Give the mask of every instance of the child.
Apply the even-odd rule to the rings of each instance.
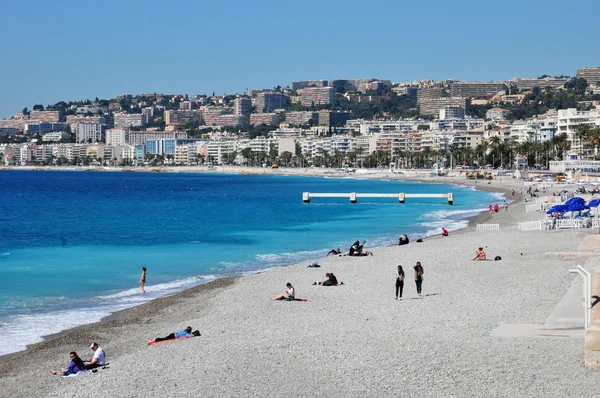
[[[141,290],[142,293],[145,293],[145,289],[144,289],[146,278],[146,267],[142,267],[142,272],[141,277],[139,283]]]

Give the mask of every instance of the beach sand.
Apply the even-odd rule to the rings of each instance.
[[[472,183],[480,188],[518,193],[508,212],[481,215],[464,230],[451,232],[449,237],[434,236],[410,245],[373,248],[374,256],[355,258],[335,255],[318,259],[322,268],[305,268],[311,261],[237,278],[225,278],[117,313],[100,323],[68,331],[20,352],[0,357],[0,397],[93,397],[159,397],[180,396],[235,397],[320,396],[361,397],[402,396],[599,396],[600,374],[583,366],[583,338],[547,337],[498,337],[491,332],[501,324],[543,324],[576,278],[567,270],[589,260],[545,253],[575,252],[587,234],[597,234],[597,230],[517,231],[517,222],[543,218],[542,213],[527,213],[518,191],[522,184],[511,180]],[[68,352],[75,350],[84,358],[93,355],[87,347],[95,340],[105,349],[110,366],[90,376],[63,378],[51,375],[50,370],[68,365]],[[180,330],[189,325],[200,330],[203,336],[146,347],[147,340]],[[281,293],[288,281],[307,302],[273,302],[269,298]],[[403,266],[407,276],[402,300],[394,300],[394,275],[398,264]],[[416,295],[412,266],[419,260],[425,269],[422,298]],[[326,272],[334,272],[344,287],[316,287],[311,283],[323,280]],[[477,247],[484,246],[489,257],[502,256],[502,261],[473,262],[472,258]],[[500,224],[500,231],[475,232],[474,223],[487,221]],[[425,180],[465,183],[464,177],[457,179],[438,178]]]

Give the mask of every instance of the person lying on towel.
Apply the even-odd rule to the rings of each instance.
[[[171,339],[181,338],[192,337],[201,336],[200,331],[196,330],[192,332],[192,327],[188,326],[186,329],[176,332],[170,334],[164,337],[160,338],[156,338],[149,341],[149,343],[159,342],[167,340],[173,340]]]

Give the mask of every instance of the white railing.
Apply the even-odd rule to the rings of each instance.
[[[583,227],[585,227],[585,220],[581,219],[560,219],[556,221],[556,226],[555,224],[556,229],[579,229]]]
[[[501,229],[500,228],[499,224],[477,224],[476,226],[476,230],[477,232],[490,231],[498,231]]]
[[[541,210],[542,208],[542,204],[540,203],[536,203],[532,204],[526,205],[526,212],[537,211]]]
[[[542,222],[538,220],[539,221],[534,221],[522,222],[518,223],[518,230],[524,231],[537,230],[542,230]]]

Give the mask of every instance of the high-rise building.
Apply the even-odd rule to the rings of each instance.
[[[328,81],[326,80],[308,80],[304,81],[300,81],[292,82],[290,85],[291,90],[296,90],[303,89],[309,87],[323,87],[328,86]]]
[[[300,90],[301,102],[302,106],[322,105],[326,105],[330,104],[334,101],[336,93],[334,87],[311,87]]]
[[[105,126],[101,123],[87,122],[80,122],[75,125],[76,141],[77,143],[100,142],[104,141],[103,135]]]
[[[163,131],[129,131],[129,140],[128,144],[135,146],[140,145],[145,145],[147,140],[174,139],[183,139],[187,138],[187,133],[180,131],[167,132]]]
[[[89,117],[85,116],[69,115],[67,116],[66,117],[66,121],[69,125],[72,131],[76,130],[75,129],[75,125],[78,123],[96,123],[105,124],[106,122],[104,117],[100,116],[93,116]]]
[[[318,112],[285,112],[285,121],[290,125],[296,126],[300,126],[308,123],[312,120],[316,124],[318,120]]]
[[[256,96],[256,110],[259,112],[270,112],[274,110],[279,108],[283,108],[285,104],[285,96],[283,93],[275,92],[259,92]]]
[[[202,120],[202,110],[171,110],[164,112],[164,120],[167,125],[174,124],[178,124],[183,125],[191,121],[198,122]]]
[[[114,113],[114,128],[140,127],[144,127],[148,120],[148,115],[143,114]]]
[[[274,125],[279,122],[279,114],[275,113],[255,113],[250,115],[250,125],[259,125],[264,124],[268,126]]]
[[[349,120],[351,115],[350,111],[340,111],[322,110],[318,112],[318,124],[321,126],[332,127],[337,126],[341,126],[345,124],[347,120]]]
[[[505,84],[502,82],[454,82],[449,84],[450,96],[453,97],[480,98],[488,98],[500,92],[505,90]]]
[[[591,67],[589,68],[585,67],[577,69],[577,78],[582,78],[586,80],[589,85],[600,86],[600,67]]]
[[[441,109],[449,106],[454,107],[461,107],[466,110],[467,106],[467,99],[463,97],[454,97],[450,98],[425,98],[418,100],[419,114],[424,115],[432,115],[436,116],[439,115]]]
[[[252,111],[252,103],[251,99],[242,97],[238,97],[240,98],[236,98],[233,102],[234,110],[234,115],[249,115]]]
[[[31,120],[33,120],[45,122],[59,122],[63,114],[59,111],[35,111],[35,110],[30,112],[29,116]]]
[[[465,108],[458,106],[444,106],[446,107],[440,109],[439,116],[440,120],[457,119],[464,119],[465,115]]]
[[[129,130],[124,128],[114,128],[106,130],[105,134],[106,140],[106,144],[116,146],[124,145],[128,142],[128,138]]]

